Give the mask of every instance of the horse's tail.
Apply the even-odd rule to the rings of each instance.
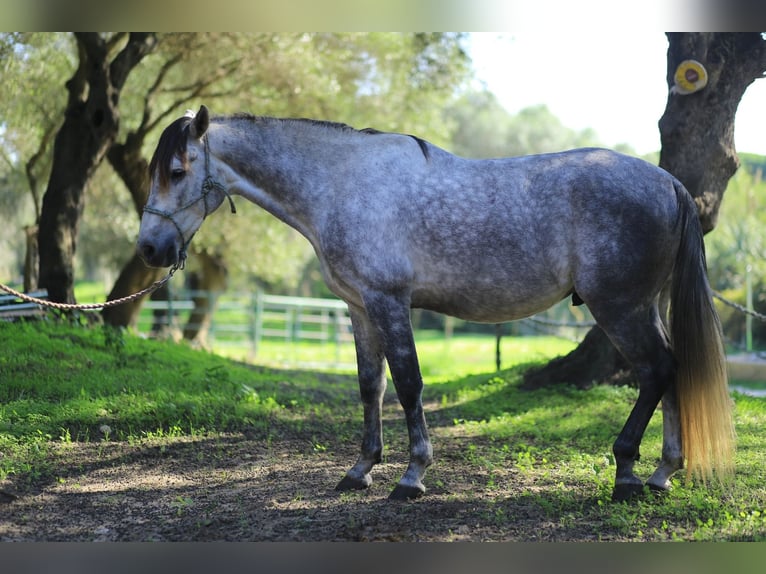
[[[732,476],[735,435],[732,418],[732,403],[730,399],[721,325],[712,298],[712,291],[708,281],[703,236],[695,203],[680,182],[676,181],[675,186],[680,212],[681,238],[672,280],[670,323],[672,343],[678,366],[676,387],[680,412],[682,445],[687,463],[687,479],[694,473],[704,481],[714,477],[725,480]]]

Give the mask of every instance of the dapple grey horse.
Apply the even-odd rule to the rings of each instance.
[[[410,308],[419,307],[479,322],[503,322],[532,315],[567,297],[586,304],[597,322],[632,366],[641,384],[637,401],[613,445],[616,467],[613,499],[624,500],[643,490],[644,484],[661,491],[670,487],[669,477],[684,466],[705,479],[731,476],[734,438],[720,326],[707,278],[702,234],[694,201],[676,178],[645,161],[603,149],[582,149],[550,154],[483,160],[462,159],[415,136],[354,129],[341,123],[237,115],[213,118],[205,106],[171,123],[163,132],[150,165],[151,187],[136,246],[148,265],[166,267],[182,263],[189,242],[206,217],[233,194],[247,198],[300,232],[315,248],[327,286],[348,304],[355,340],[364,423],[360,456],[337,486],[340,490],[368,488],[383,449],[381,411],[388,364],[409,431],[409,465],[390,498],[413,499],[426,491],[422,481],[433,456],[422,404],[422,381],[410,321]],[[663,441],[661,462],[645,484],[633,471],[642,436],[661,399],[663,410]],[[661,301],[670,300],[670,316]]]

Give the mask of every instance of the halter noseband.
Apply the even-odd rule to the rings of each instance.
[[[154,214],[167,219],[174,225],[182,241],[182,245],[179,255],[179,261],[178,266],[182,269],[187,255],[187,248],[193,239],[194,233],[187,241],[180,226],[174,217],[179,213],[191,207],[200,201],[203,201],[204,209],[203,221],[211,213],[208,207],[207,196],[213,191],[217,191],[221,192],[225,195],[229,202],[232,214],[236,214],[236,209],[233,200],[224,185],[214,179],[210,172],[210,156],[209,141],[207,135],[202,137],[204,145],[205,173],[205,178],[202,183],[200,196],[194,199],[171,212],[158,209],[147,205],[143,210],[146,213]]]

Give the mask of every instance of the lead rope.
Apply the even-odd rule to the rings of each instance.
[[[180,262],[171,268],[167,275],[150,286],[130,295],[101,303],[83,304],[75,304],[54,302],[30,296],[15,290],[4,284],[0,283],[0,289],[26,302],[37,304],[44,307],[62,310],[79,310],[83,311],[103,309],[109,308],[121,305],[138,299],[157,290],[168,282],[179,268],[183,268]]]

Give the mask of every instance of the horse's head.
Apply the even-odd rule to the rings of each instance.
[[[213,212],[228,195],[224,187],[212,177],[210,169],[210,154],[206,134],[210,121],[208,109],[202,105],[198,113],[189,112],[169,125],[162,134],[150,164],[150,191],[141,221],[137,245],[138,252],[148,265],[162,267],[182,264],[186,256],[186,248],[208,214]]]

